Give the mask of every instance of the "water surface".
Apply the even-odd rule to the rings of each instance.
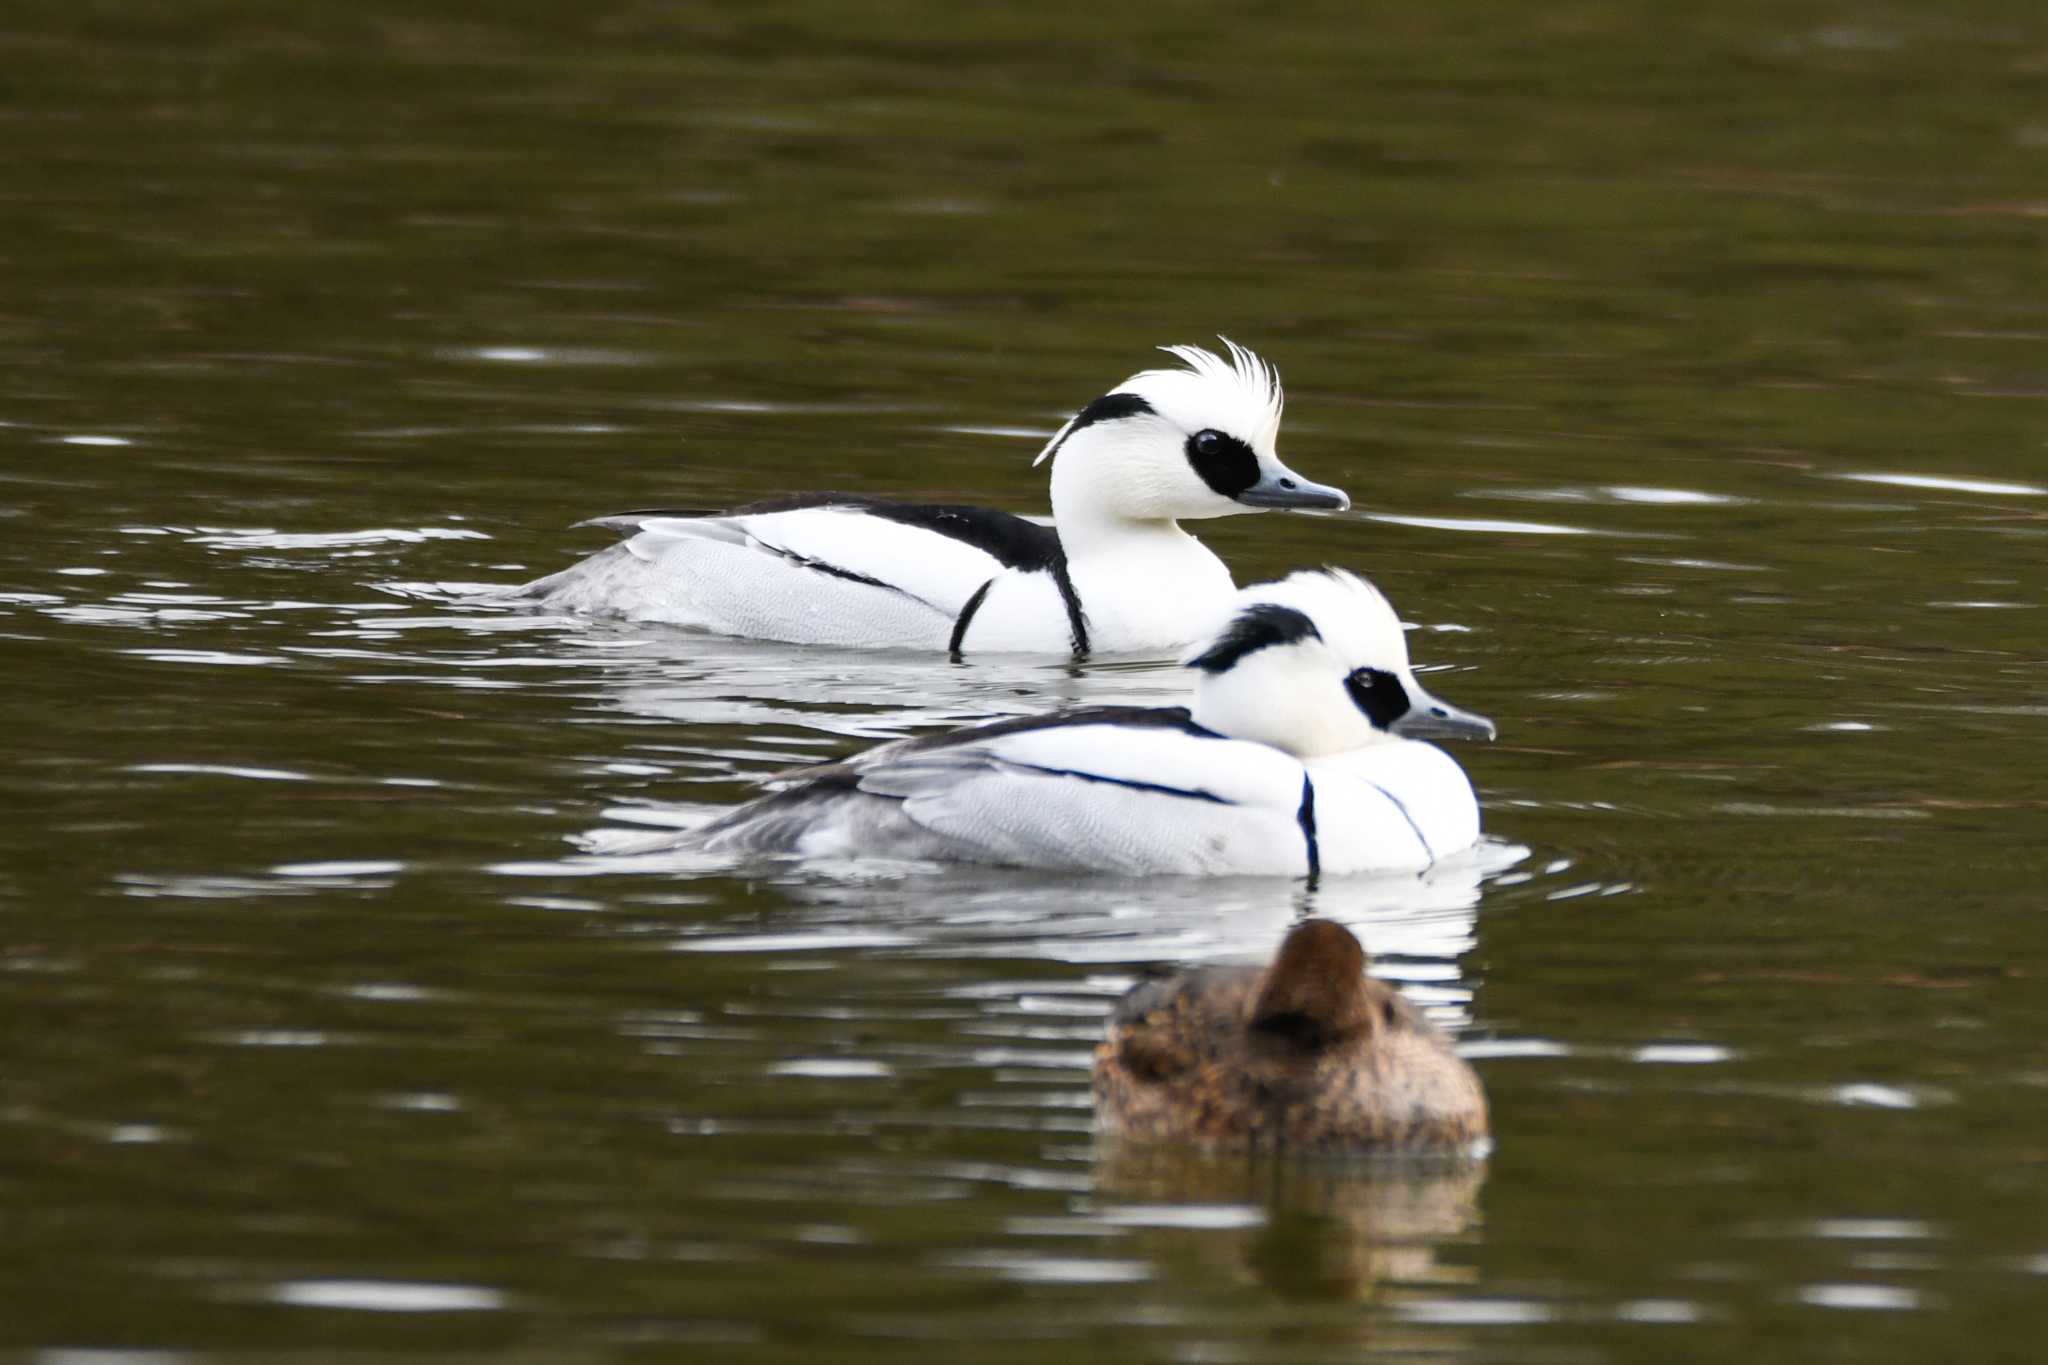
[[[0,120],[14,155],[0,216],[0,812],[4,1344],[30,1359],[675,1358],[750,1360],[1826,1360],[2032,1357],[2048,1268],[2048,1008],[2041,932],[2048,339],[2042,281],[2048,32],[2034,6],[1725,5],[1689,19],[1640,3],[1110,14],[1076,5],[986,16],[820,3],[707,14],[641,3],[491,11],[218,1],[185,7],[29,5],[0,23]],[[567,523],[618,508],[830,486],[1043,509],[1042,436],[1163,344],[1225,331],[1287,372],[1289,463],[1357,499],[1348,515],[1238,518],[1200,528],[1245,580],[1326,561],[1370,571],[1405,612],[1434,689],[1501,722],[1499,744],[1459,750],[1481,790],[1496,857],[1413,882],[1185,884],[862,866],[740,874],[591,858],[587,838],[741,798],[761,774],[923,729],[1073,702],[1172,699],[1184,685],[1168,661],[935,663],[744,644],[465,606],[462,585],[520,580],[603,543]],[[1304,910],[1344,918],[1474,1058],[1493,1096],[1499,1149],[1476,1171],[1268,1167],[1100,1151],[1089,1136],[1085,1070],[1103,1011],[1142,964],[1262,954]]]

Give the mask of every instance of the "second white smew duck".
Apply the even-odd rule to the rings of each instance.
[[[900,857],[1123,873],[1302,876],[1421,869],[1476,842],[1480,815],[1470,782],[1452,757],[1419,737],[1492,738],[1492,722],[1431,697],[1414,678],[1400,621],[1379,591],[1350,573],[1303,572],[1238,593],[1225,623],[1186,661],[1199,675],[1190,708],[1096,708],[994,724],[886,745],[803,774],[794,786],[745,804],[671,843],[712,854]]]
[[[1228,359],[1194,346],[1166,347],[1185,367],[1140,372],[1089,404],[1054,435],[1038,458],[1051,460],[1053,527],[984,507],[900,503],[847,494],[805,495],[756,503],[719,515],[652,509],[594,519],[626,539],[566,569],[514,590],[540,607],[696,627],[742,637],[851,647],[1071,653],[1153,651],[1184,648],[1216,617],[1234,587],[1227,567],[1177,522],[1275,508],[1346,508],[1344,492],[1303,479],[1279,461],[1275,447],[1284,401],[1278,374],[1259,357],[1226,339]]]

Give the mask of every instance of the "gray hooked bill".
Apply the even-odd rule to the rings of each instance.
[[[1497,732],[1493,722],[1482,715],[1453,706],[1440,700],[1411,681],[1409,685],[1411,707],[1387,727],[1390,732],[1404,738],[1419,739],[1462,739],[1493,740]]]
[[[1257,508],[1345,510],[1351,505],[1348,495],[1341,489],[1308,481],[1284,467],[1270,473],[1263,473],[1256,482],[1235,495],[1235,501]]]

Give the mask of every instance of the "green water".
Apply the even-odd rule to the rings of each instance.
[[[2043,568],[2048,532],[2048,23],[2037,4],[1358,6],[469,5],[103,2],[0,15],[0,832],[0,1348],[37,1362],[328,1359],[1839,1361],[2036,1358],[2048,1314]],[[1224,332],[1263,350],[1289,379],[1285,458],[1357,500],[1343,517],[1243,517],[1200,528],[1245,581],[1318,561],[1370,571],[1414,622],[1432,688],[1500,721],[1499,744],[1463,750],[1500,851],[1491,873],[1392,887],[1094,882],[994,872],[741,878],[591,861],[577,837],[743,796],[747,776],[966,717],[1179,692],[1164,665],[937,664],[774,648],[462,608],[459,585],[520,580],[603,543],[567,523],[619,508],[829,486],[1043,509],[1034,437],[1172,343]],[[1096,1151],[1084,1070],[1101,1013],[1138,963],[1261,954],[1304,907],[1344,919],[1461,1038],[1492,1094],[1499,1148],[1483,1173],[1263,1168]]]

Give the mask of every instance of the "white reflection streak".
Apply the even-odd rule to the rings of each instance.
[[[292,1280],[273,1285],[263,1297],[277,1303],[301,1307],[386,1312],[495,1311],[506,1307],[506,1295],[498,1289],[477,1286],[394,1281],[388,1280]]]
[[[2048,488],[2024,483],[1981,479],[1899,473],[1862,472],[1836,475],[1842,480],[1935,491],[2014,496],[2048,496]]]

